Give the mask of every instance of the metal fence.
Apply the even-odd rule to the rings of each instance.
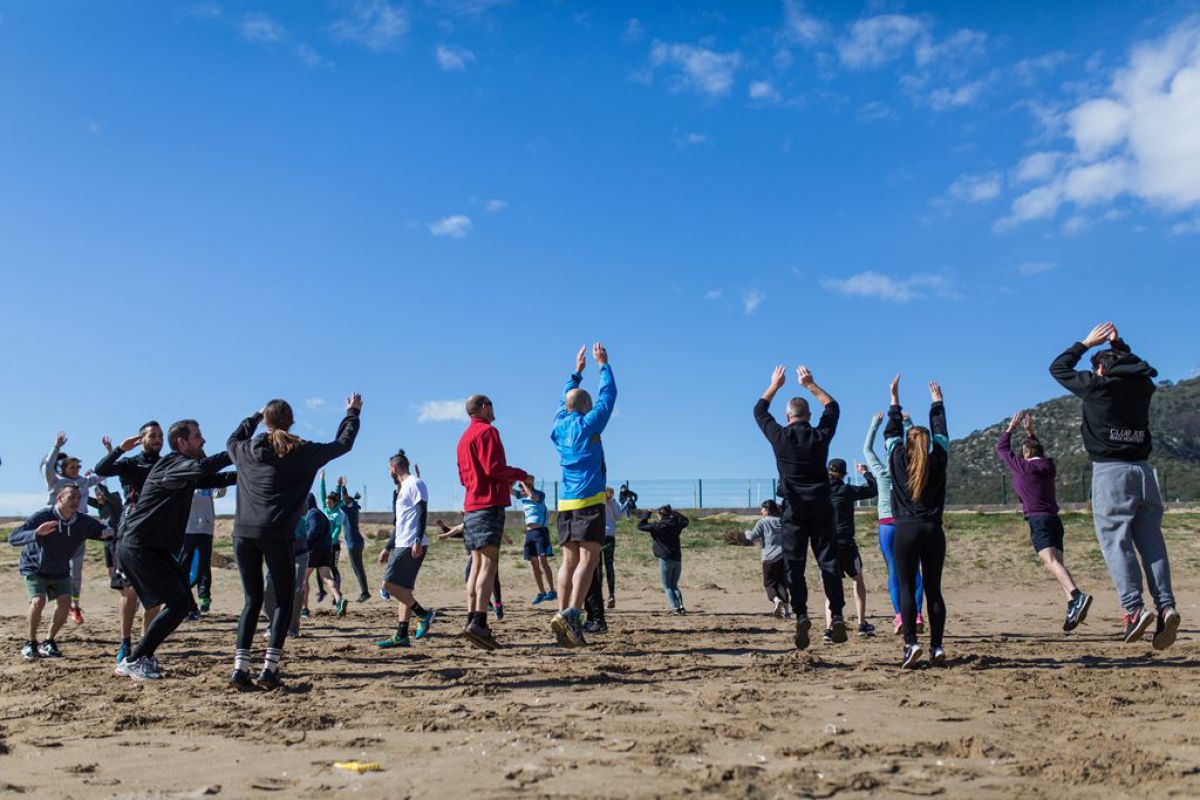
[[[777,480],[773,478],[731,478],[725,479],[696,478],[692,479],[634,479],[610,480],[609,485],[615,490],[626,483],[637,496],[638,508],[651,509],[666,505],[682,508],[755,508],[764,501],[775,497]],[[560,487],[558,481],[542,481],[540,487],[546,494],[548,504],[557,511]]]

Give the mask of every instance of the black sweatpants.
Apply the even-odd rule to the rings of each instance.
[[[123,541],[118,544],[117,562],[145,608],[161,607],[159,611],[129,656],[130,661],[154,656],[157,648],[179,625],[192,607],[192,597],[177,559],[177,554],[162,550],[131,546]]]
[[[607,537],[602,545],[601,552],[603,559],[604,571],[607,579],[608,595],[611,598],[615,596],[615,550],[616,542],[615,537]]]
[[[805,573],[807,550],[810,546],[821,575],[824,591],[833,615],[840,616],[845,605],[841,570],[838,562],[831,502],[827,497],[815,500],[803,500],[788,498],[781,520],[782,546],[792,608],[798,620],[807,616],[807,601],[808,595]]]
[[[605,608],[603,596],[603,559],[596,565],[585,601],[585,609],[588,621],[605,622]]]
[[[893,557],[899,581],[900,602],[905,644],[917,644],[916,625],[916,583],[918,564],[921,573],[930,626],[930,647],[942,647],[946,615],[946,608],[941,587],[941,582],[946,552],[946,539],[941,522],[897,518],[893,543]]]
[[[356,579],[360,586],[360,595],[369,595],[369,593],[363,560],[363,547],[352,547],[348,548],[349,556]]]
[[[199,552],[199,561],[195,586],[199,597],[211,599],[211,586],[212,582],[211,563],[213,544],[213,536],[205,534],[186,534],[184,538],[184,544],[180,554],[180,565],[186,575],[190,576],[192,562],[195,553]]]
[[[789,602],[789,595],[787,581],[787,572],[785,568],[784,559],[780,557],[771,561],[762,562],[763,580],[763,585],[769,600],[773,603],[777,598],[785,604]]]
[[[269,648],[282,649],[290,626],[295,589],[293,541],[285,540],[233,537],[233,549],[245,596],[244,606],[239,620],[237,648],[250,651],[264,599],[264,561],[270,574],[276,596],[276,605],[270,623]]]
[[[341,576],[339,568],[339,564],[341,552],[341,544],[339,543],[332,547],[332,557],[331,572],[335,587],[341,592]],[[325,591],[322,586],[321,591]]]

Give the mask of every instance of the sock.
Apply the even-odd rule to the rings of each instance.
[[[267,647],[264,664],[264,671],[273,672],[277,672],[282,655],[282,648],[277,648]]]
[[[123,638],[120,643],[123,648],[127,651],[131,649],[131,638]]]
[[[414,601],[411,609],[413,613],[417,616],[422,617],[426,615],[427,611],[418,603]]]
[[[408,621],[402,621],[398,623],[396,637],[400,639],[407,638],[409,633],[409,625]]]
[[[242,649],[240,648],[235,650],[235,671],[239,671],[248,672],[251,664],[251,653],[249,649]]]
[[[1077,589],[1072,590],[1071,595],[1071,599],[1074,600],[1078,598],[1081,594],[1081,591]]]

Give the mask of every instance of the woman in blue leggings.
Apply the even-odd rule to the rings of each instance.
[[[892,506],[892,478],[888,466],[878,458],[873,448],[876,435],[884,417],[883,413],[876,413],[872,419],[863,448],[863,454],[870,470],[877,480],[879,490],[877,503],[880,547],[887,567],[889,592],[894,611],[894,634],[900,635],[902,627],[899,592],[899,579],[894,565],[893,546],[895,527]],[[916,581],[917,630],[923,630],[924,621],[920,612],[923,601],[923,586],[921,576],[918,570]],[[905,431],[913,426],[906,413],[904,419]]]

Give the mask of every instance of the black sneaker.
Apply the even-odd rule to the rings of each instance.
[[[244,692],[249,691],[255,691],[257,688],[252,680],[248,671],[244,670],[234,670],[229,679],[229,683],[230,687],[236,690]]]
[[[912,644],[905,647],[903,660],[901,665],[901,669],[915,669],[918,661],[923,652],[920,644]]]
[[[1080,624],[1084,622],[1093,599],[1091,595],[1081,592],[1075,598],[1068,602],[1065,620],[1063,626],[1064,632],[1069,632],[1073,630]]]
[[[311,613],[308,607],[302,607],[301,612],[301,618],[310,618]]]
[[[371,597],[370,593],[362,592],[355,602],[364,603],[370,601]]]
[[[811,622],[807,615],[797,618],[794,640],[795,647],[800,650],[808,649],[810,641],[809,632],[811,628]]]
[[[860,637],[871,637],[875,635],[875,626],[865,621],[860,623],[858,627],[857,632]]]
[[[934,666],[944,666],[946,661],[946,654],[943,647],[938,646],[932,648],[931,652],[930,661]]]
[[[36,642],[31,641],[27,641],[22,648],[21,654],[24,659],[28,661],[34,661],[38,656],[38,646]]]
[[[53,640],[47,640],[42,642],[38,648],[38,655],[44,657],[62,657],[62,654],[56,644]]]
[[[1158,614],[1156,630],[1152,640],[1152,647],[1157,650],[1164,650],[1168,648],[1174,643],[1181,618],[1178,612],[1173,608],[1168,607]]]
[[[473,646],[486,650],[496,650],[497,644],[493,635],[489,628],[477,622],[473,621],[467,625],[464,631],[468,640]]]
[[[830,630],[833,643],[840,644],[848,642],[847,628],[842,616],[833,616]]]
[[[583,625],[583,630],[587,633],[608,633],[608,628],[606,624],[603,620],[589,620]]]
[[[259,689],[265,691],[271,691],[282,687],[282,683],[279,677],[278,670],[269,670],[264,668],[258,676],[255,682]]]
[[[824,629],[822,637],[823,644],[830,645],[834,643],[832,629]]]
[[[1152,622],[1154,622],[1155,616],[1142,607],[1132,612],[1127,612],[1124,616],[1126,622],[1124,636],[1124,642],[1129,643],[1139,640],[1143,635]]]

